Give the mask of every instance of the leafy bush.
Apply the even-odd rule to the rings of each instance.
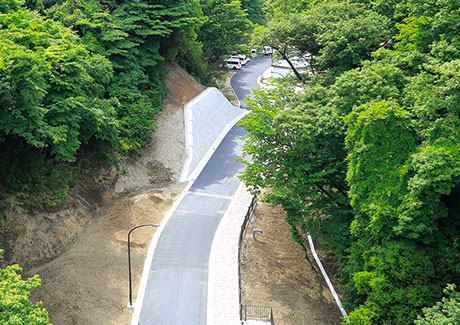
[[[460,324],[460,293],[456,289],[456,285],[450,283],[444,290],[445,297],[443,297],[441,301],[436,303],[436,305],[432,307],[423,309],[423,317],[419,317],[415,322],[416,325],[441,325]]]
[[[21,275],[22,269],[17,265],[12,265],[0,270],[0,323],[7,325],[32,324],[43,325],[50,324],[49,317],[47,311],[43,309],[42,303],[38,303],[32,304],[29,299],[31,292],[38,289],[41,285],[41,279],[36,275],[26,280],[22,280]],[[0,253],[4,253],[1,249]]]

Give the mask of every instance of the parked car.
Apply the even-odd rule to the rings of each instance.
[[[269,46],[264,46],[264,53],[267,54],[271,54],[273,53],[273,49]]]
[[[240,60],[241,64],[244,65],[251,60],[249,58],[246,54],[240,54],[238,55],[237,55]]]
[[[232,55],[229,59],[234,59],[239,60],[240,63],[243,67],[249,60],[249,59],[246,55],[240,54],[234,54],[236,55]]]
[[[233,70],[234,69],[238,70],[242,68],[240,60],[238,57],[229,57],[231,58],[227,58],[225,61],[228,68]]]

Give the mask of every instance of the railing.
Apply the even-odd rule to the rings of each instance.
[[[254,196],[246,214],[243,222],[241,228],[239,240],[238,255],[238,266],[239,288],[239,301],[241,307],[242,305],[242,289],[241,268],[241,260],[243,241],[246,231],[247,226],[252,216],[253,212],[255,208],[255,204],[256,196]],[[243,315],[242,314],[242,308],[240,308],[240,319],[242,320]]]
[[[241,320],[243,321],[252,320],[257,320],[266,322],[270,322],[271,325],[274,325],[274,320],[272,307],[270,306],[245,305],[241,305],[241,309],[240,311],[242,316]]]

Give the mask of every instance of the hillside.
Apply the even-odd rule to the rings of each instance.
[[[183,164],[184,146],[181,136],[184,128],[183,121],[182,103],[187,102],[205,88],[197,82],[177,65],[170,65],[171,71],[167,83],[170,88],[169,96],[165,103],[165,109],[160,115],[158,121],[158,130],[153,134],[151,143],[144,149],[142,158],[136,161],[126,160],[119,168],[102,166],[94,166],[63,206],[45,211],[31,208],[27,210],[23,208],[24,200],[20,197],[12,197],[9,209],[9,217],[4,226],[0,228],[0,236],[5,253],[4,258],[0,260],[3,265],[18,263],[26,270],[51,260],[62,254],[80,237],[85,226],[93,221],[102,208],[114,200],[130,193],[137,193],[142,189],[146,190],[163,186],[175,179]]]
[[[28,254],[34,254],[37,244],[27,245],[39,241],[48,247],[59,246],[62,250],[41,260],[32,258],[24,252],[15,255],[23,262],[34,260],[27,269],[26,275],[39,274],[43,281],[42,288],[32,296],[32,301],[43,301],[45,307],[49,312],[52,324],[127,324],[131,317],[131,310],[127,308],[128,298],[127,233],[134,226],[146,223],[161,223],[162,219],[182,190],[185,183],[177,183],[174,176],[178,169],[165,167],[161,161],[156,159],[160,154],[162,161],[172,161],[183,155],[184,148],[179,136],[183,131],[183,105],[201,91],[204,87],[196,81],[177,65],[170,65],[171,72],[167,80],[170,92],[163,111],[158,120],[158,128],[140,160],[132,163],[125,162],[126,174],[120,176],[111,169],[113,180],[107,182],[100,200],[96,202],[91,211],[79,218],[77,212],[86,208],[78,205],[67,211],[56,212],[56,216],[68,213],[69,217],[46,219],[33,223],[43,229],[50,229],[46,236],[38,234],[33,238],[29,230],[26,236],[17,236],[16,241]],[[131,247],[134,301],[136,294],[149,242],[155,230],[154,228],[144,228],[135,231],[131,238]],[[94,187],[97,183],[95,174],[93,180],[88,180],[77,195],[89,195],[103,190]],[[62,241],[52,240],[59,235],[61,239],[65,236],[72,236]],[[57,234],[50,236],[55,228]],[[174,165],[178,166],[183,162],[179,161]],[[106,170],[99,170],[103,176]],[[176,132],[174,137],[167,136]],[[73,211],[76,215],[70,216]],[[23,218],[32,218],[24,215]]]

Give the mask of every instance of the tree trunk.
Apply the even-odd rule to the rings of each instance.
[[[281,52],[281,54],[284,60],[286,60],[296,76],[299,81],[303,84],[305,84],[305,80],[302,77],[289,59],[286,54],[286,48],[283,49],[285,50]]]

